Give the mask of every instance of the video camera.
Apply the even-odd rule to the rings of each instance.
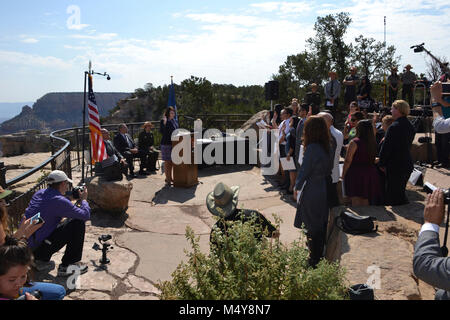
[[[428,182],[425,182],[423,189],[427,194],[432,193],[438,188],[432,184]],[[444,203],[448,205],[449,203],[450,205],[450,193],[449,189],[443,191],[444,195]]]
[[[112,235],[102,235],[97,239],[100,243],[100,245],[96,243],[93,245],[93,249],[97,251],[101,250],[102,252],[102,258],[98,261],[103,265],[105,265],[110,263],[110,261],[107,257],[107,252],[113,248],[111,244],[106,242],[112,239]],[[102,248],[99,246],[102,245]]]

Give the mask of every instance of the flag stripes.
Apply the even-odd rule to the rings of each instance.
[[[93,76],[89,75],[89,82],[88,103],[89,125],[90,130],[92,162],[93,166],[96,162],[101,162],[107,158],[106,148],[102,137],[101,130],[100,119],[92,84],[92,77]]]

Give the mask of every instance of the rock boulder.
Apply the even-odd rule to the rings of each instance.
[[[133,188],[133,184],[125,179],[121,181],[107,181],[99,177],[94,177],[86,180],[86,184],[88,189],[88,201],[90,204],[92,209],[113,214],[122,214],[127,210],[131,192]]]

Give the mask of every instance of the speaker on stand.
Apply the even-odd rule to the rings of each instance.
[[[269,82],[265,84],[265,97],[266,101],[271,101],[271,111],[273,111],[273,100],[278,100],[279,98],[279,82],[277,81],[269,81]]]

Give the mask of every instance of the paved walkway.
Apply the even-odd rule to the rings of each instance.
[[[200,238],[200,244],[203,251],[209,252],[209,232],[216,219],[208,212],[205,203],[206,197],[218,182],[241,186],[238,207],[257,209],[274,223],[273,213],[282,219],[280,240],[287,245],[300,237],[299,230],[293,227],[295,212],[295,203],[281,194],[271,181],[266,180],[261,174],[260,169],[247,166],[222,167],[209,168],[199,171],[199,185],[188,189],[169,188],[164,185],[164,177],[160,172],[154,175],[132,179],[133,189],[126,214],[114,217],[103,213],[95,213],[88,224],[83,257],[83,261],[89,265],[89,272],[81,276],[76,290],[69,290],[66,299],[85,300],[135,300],[142,299],[149,300],[158,299],[158,291],[155,286],[159,281],[169,280],[172,273],[180,262],[185,259],[184,249],[190,249],[184,234],[188,224]],[[410,206],[394,208],[395,220],[416,230],[420,227],[424,196],[417,187],[408,187],[414,189],[407,196],[415,195],[418,199],[412,199],[415,210]],[[366,270],[357,271],[358,263],[353,263],[349,253],[360,252],[364,245],[373,246],[378,244],[366,242],[362,237],[351,240],[351,236],[346,240],[347,258],[344,251],[342,263],[351,271],[348,278],[352,283],[356,281],[361,282],[366,275]],[[113,249],[107,254],[111,262],[105,269],[100,264],[101,252],[91,249],[100,235],[111,234]],[[52,258],[56,265],[50,272],[37,274],[37,280],[51,281],[74,288],[74,280],[57,277],[56,270],[63,253],[58,253]],[[445,170],[428,170],[425,179],[441,187],[448,187],[450,183],[450,173]],[[372,258],[380,260],[380,266],[398,258],[389,259],[382,250],[377,251],[366,247]],[[379,241],[388,241],[382,247],[386,248],[391,243],[388,238],[394,233],[388,225],[382,224]],[[411,243],[409,247],[405,247],[405,265],[410,265],[413,239],[405,239],[406,236],[416,237],[415,233],[411,235],[400,234],[402,239]],[[390,207],[370,207],[357,213],[376,216],[382,211],[390,211]],[[403,295],[384,295],[380,293],[380,297],[388,299],[405,299]],[[430,288],[423,288],[422,298],[432,299]],[[79,180],[80,172],[74,172],[75,183]],[[351,241],[364,241],[355,244]],[[404,274],[410,278],[409,271]]]

